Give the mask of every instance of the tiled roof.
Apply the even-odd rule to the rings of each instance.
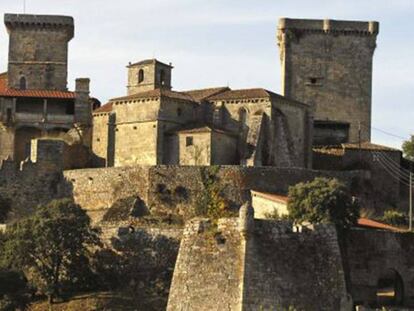
[[[359,143],[348,143],[342,144],[343,147],[347,149],[359,149],[361,146],[361,149],[366,150],[385,151],[400,151],[400,150],[390,147],[376,144],[369,142],[362,142],[360,147]]]
[[[252,190],[251,191],[253,195],[256,195],[269,200],[272,201],[280,203],[288,203],[288,197],[286,196],[281,195],[272,193],[260,192]]]
[[[388,230],[402,232],[408,231],[400,228],[399,228],[386,224],[376,221],[366,218],[359,218],[357,222],[357,225],[361,227],[376,229]]]
[[[5,72],[0,74],[0,97],[25,97],[48,98],[71,99],[75,98],[75,93],[68,91],[44,90],[26,90],[12,89],[8,88],[8,80],[7,72]]]
[[[116,101],[127,101],[135,99],[149,98],[160,97],[165,97],[178,99],[190,101],[194,102],[193,98],[190,96],[186,94],[174,91],[163,89],[154,89],[156,90],[152,90],[131,95],[122,97],[114,98],[110,100],[111,102]]]
[[[233,135],[233,133],[226,131],[221,129],[213,128],[207,125],[193,124],[189,124],[183,128],[170,131],[170,132],[175,133],[185,134],[190,133],[198,133],[215,132],[224,134]]]
[[[400,150],[386,146],[375,144],[368,142],[362,142],[361,144],[357,143],[345,143],[337,145],[318,146],[314,148],[313,147],[313,151],[321,153],[334,154],[343,154],[346,148],[347,149],[359,149],[369,151],[389,151],[400,152]]]
[[[75,98],[75,94],[76,93],[67,91],[45,90],[27,90],[7,89],[2,89],[4,90],[0,90],[0,97],[25,97],[48,98],[70,99],[74,99]]]
[[[130,64],[126,67],[129,67],[139,65],[154,64],[156,63],[173,68],[171,65],[161,62],[154,58],[155,59],[148,59],[133,63]]]
[[[108,103],[94,110],[93,113],[102,113],[111,112],[112,110],[113,103],[111,102]]]
[[[181,92],[191,96],[195,101],[200,101],[223,92],[230,90],[230,88],[226,87],[217,87],[213,88],[199,89],[184,91]]]
[[[255,88],[253,89],[249,89],[231,90],[218,94],[209,98],[211,100],[223,100],[242,99],[263,98],[268,98],[274,96],[280,97],[280,95],[264,89],[262,88]]]

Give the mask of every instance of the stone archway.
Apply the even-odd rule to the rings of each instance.
[[[392,269],[388,269],[382,273],[378,279],[376,295],[377,299],[377,306],[399,306],[403,305],[404,301],[404,284],[402,279],[400,275],[396,270]]]

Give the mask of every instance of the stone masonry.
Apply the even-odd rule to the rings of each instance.
[[[282,18],[279,22],[277,39],[280,49],[280,56],[282,68],[282,87],[284,96],[314,106],[315,130],[326,131],[339,130],[342,126],[349,133],[339,141],[335,141],[335,137],[321,142],[335,143],[354,142],[359,140],[358,128],[361,128],[361,141],[370,141],[372,72],[373,54],[376,47],[376,38],[379,31],[379,22],[371,22],[328,20],[314,20]]]

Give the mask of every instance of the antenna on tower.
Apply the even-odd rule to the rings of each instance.
[[[26,11],[26,0],[23,0],[23,12],[25,15]]]

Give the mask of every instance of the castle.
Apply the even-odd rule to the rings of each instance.
[[[106,105],[94,110],[94,101],[89,98],[89,79],[77,79],[75,92],[67,91],[67,71],[68,43],[73,37],[74,26],[72,17],[5,14],[5,23],[10,36],[8,70],[0,76],[1,119],[0,146],[2,159],[10,158],[20,162],[29,156],[28,146],[31,139],[42,137],[63,137],[70,135],[89,148],[94,158],[89,166],[167,165],[232,165],[298,167],[310,168],[312,164],[312,145],[327,145],[370,140],[372,60],[379,23],[282,19],[278,29],[278,41],[282,68],[283,94],[279,95],[261,88],[233,90],[227,87],[216,87],[196,90],[174,91],[171,86],[173,66],[153,59],[128,64],[127,96],[112,98]]]
[[[159,255],[170,259],[165,263],[155,262],[154,254],[136,265],[144,270],[151,264],[164,271],[174,271],[165,281],[170,290],[162,296],[169,310],[189,310],[196,307],[200,310],[257,310],[261,308],[289,307],[292,303],[307,310],[349,310],[354,301],[362,304],[375,302],[378,284],[392,279],[397,303],[411,302],[409,293],[414,286],[411,259],[414,250],[406,245],[412,238],[400,232],[372,231],[354,228],[344,244],[340,244],[335,227],[323,226],[299,232],[282,222],[254,219],[254,212],[248,204],[240,208],[240,217],[219,220],[217,237],[209,236],[209,221],[205,219],[190,220],[185,228],[170,226],[174,217],[183,222],[190,219],[199,194],[203,190],[203,177],[210,166],[217,166],[217,182],[230,205],[238,208],[251,198],[250,191],[286,194],[289,186],[321,176],[338,178],[348,185],[356,195],[366,196],[365,205],[379,210],[380,204],[399,205],[400,181],[391,178],[384,161],[402,162],[401,151],[370,143],[372,64],[379,26],[377,22],[363,22],[328,20],[280,19],[277,34],[282,70],[282,95],[260,88],[232,90],[228,86],[179,91],[172,89],[172,65],[153,59],[128,64],[127,93],[112,99],[104,105],[89,95],[89,78],[76,79],[75,91],[67,91],[68,43],[73,37],[74,23],[72,17],[16,14],[5,14],[5,23],[10,37],[8,71],[0,75],[0,188],[0,195],[12,199],[12,217],[18,218],[28,212],[28,205],[42,204],[53,198],[71,197],[87,211],[95,224],[101,226],[107,241],[130,238],[129,228],[133,227],[137,236],[149,236],[143,249],[151,249],[159,238],[166,243]],[[157,218],[160,226],[131,221],[131,209]],[[125,219],[112,218],[111,212],[120,206],[126,209]]]

